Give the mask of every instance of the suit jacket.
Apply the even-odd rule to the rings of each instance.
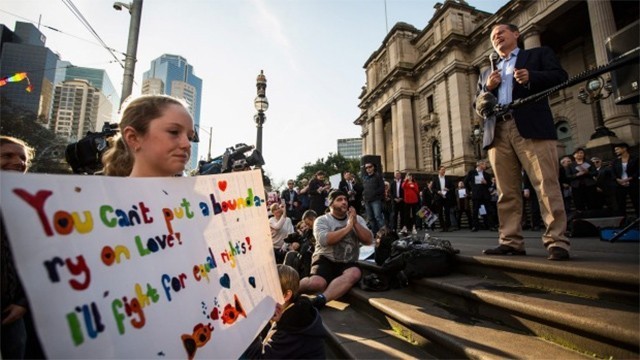
[[[433,179],[433,188],[435,195],[435,201],[440,201],[442,205],[455,205],[455,193],[457,190],[452,181],[445,177],[445,186],[448,190],[444,198],[437,192],[442,190],[439,178],[440,177],[436,175]]]
[[[395,177],[390,183],[392,198],[395,199],[399,198],[401,200],[405,199],[404,198],[404,191],[402,187],[403,180],[399,180],[399,186],[396,185],[396,182]]]
[[[628,162],[626,171],[629,178],[631,178],[630,182],[630,186],[638,186],[639,170],[639,161],[637,157],[631,156]],[[622,175],[622,162],[620,158],[616,158],[613,162],[613,171],[615,175],[616,179],[621,179]]]
[[[471,196],[473,200],[490,200],[490,196],[489,187],[491,183],[491,178],[485,169],[482,173],[483,177],[486,183],[484,184],[476,184],[475,177],[480,173],[475,169],[468,172],[464,180],[465,187],[467,188],[467,191],[471,191]]]
[[[544,91],[567,80],[569,75],[562,68],[553,51],[547,47],[540,47],[527,50],[520,49],[516,59],[515,68],[520,69],[527,69],[529,73],[529,83],[525,86],[518,83],[513,78],[513,90],[512,97],[513,101]],[[552,140],[557,138],[552,114],[547,99],[537,101],[524,104],[512,110],[519,133],[523,138]],[[495,123],[495,119],[490,119],[484,123],[485,138],[483,145],[485,149],[492,146]],[[478,80],[475,103],[479,95],[487,91],[485,83],[492,70],[488,69],[482,73]],[[498,98],[498,88],[491,92]]]
[[[281,192],[281,199],[284,199],[287,207],[287,209],[289,209],[293,206],[293,202],[291,200],[290,194],[293,193],[293,201],[298,201],[298,194],[293,189],[289,190],[288,188]]]
[[[352,184],[353,191],[356,192],[352,195],[354,196],[349,196],[349,202],[350,204],[355,203],[360,203],[362,199],[362,196],[363,188],[361,184],[354,180]],[[346,180],[342,179],[339,184],[339,190],[343,191],[348,194],[350,189],[349,186],[348,182]]]
[[[613,166],[603,166],[599,169],[596,169],[596,186],[604,191],[609,191],[614,192],[617,185],[617,183],[615,179],[615,175],[613,171]]]

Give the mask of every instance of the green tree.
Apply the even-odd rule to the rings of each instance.
[[[1,121],[0,126],[0,134],[15,137],[25,141],[35,149],[35,155],[29,172],[42,173],[50,173],[67,174],[71,173],[71,169],[65,160],[65,151],[67,144],[65,140],[56,135],[51,131],[38,123],[38,118],[36,114],[26,111],[19,107],[13,106],[9,100],[2,96],[1,102],[2,104],[0,114]]]
[[[348,170],[354,174],[359,178],[359,159],[348,159],[340,154],[329,153],[328,157],[317,159],[315,163],[307,163],[303,166],[302,171],[295,180],[299,181],[304,178],[311,180],[316,172],[322,170],[327,174],[327,177]]]

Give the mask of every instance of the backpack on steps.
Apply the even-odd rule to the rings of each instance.
[[[393,241],[391,255],[382,265],[383,271],[390,276],[396,278],[400,286],[407,286],[410,279],[448,275],[453,269],[456,251],[451,245],[449,241],[429,237],[425,240],[420,240],[417,236],[413,236]]]
[[[380,229],[376,235],[376,240],[374,260],[379,267],[391,256],[393,242],[399,239],[399,237],[396,232],[385,226],[381,229]]]

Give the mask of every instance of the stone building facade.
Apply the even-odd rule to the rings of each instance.
[[[526,49],[544,45],[552,48],[570,77],[588,69],[608,62],[605,45],[608,36],[638,20],[639,3],[626,1],[606,1],[544,0],[534,1],[511,0],[493,15],[472,7],[463,0],[447,0],[436,5],[434,15],[422,31],[406,23],[397,23],[365,63],[367,81],[359,97],[361,114],[353,123],[362,128],[363,154],[379,155],[385,172],[399,171],[434,174],[440,164],[447,166],[450,175],[462,175],[485,155],[480,148],[482,120],[472,108],[479,74],[490,66],[488,57],[492,50],[489,38],[491,26],[499,22],[519,25],[522,45]],[[612,158],[611,143],[621,140],[635,146],[639,141],[638,105],[616,105],[612,96],[594,104],[584,104],[577,98],[583,82],[552,94],[549,98],[557,128],[559,154],[572,153],[576,147],[586,146],[589,154]],[[605,132],[602,137],[592,136],[603,124],[617,136]]]

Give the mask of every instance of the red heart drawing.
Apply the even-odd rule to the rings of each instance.
[[[218,186],[220,190],[224,192],[226,189],[227,185],[227,181],[226,180],[222,180],[218,182]]]
[[[217,307],[215,307],[211,312],[210,316],[212,320],[217,320],[219,319],[219,315],[218,312],[219,312]]]

